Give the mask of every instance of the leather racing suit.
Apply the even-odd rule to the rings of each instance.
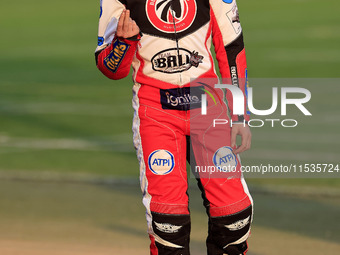
[[[134,143],[140,165],[140,179],[148,226],[148,231],[151,242],[150,251],[152,255],[189,255],[190,216],[188,206],[186,159],[190,158],[191,167],[206,158],[208,164],[216,164],[228,160],[240,169],[240,158],[233,154],[230,144],[230,127],[223,131],[223,139],[218,139],[208,148],[201,138],[201,150],[189,143],[194,130],[192,122],[194,111],[200,111],[200,97],[205,89],[201,88],[195,97],[190,86],[192,79],[217,78],[213,59],[210,49],[213,42],[221,76],[230,80],[232,84],[238,87],[246,94],[246,82],[240,82],[246,78],[246,62],[242,31],[239,20],[238,10],[235,0],[101,0],[101,10],[99,23],[98,44],[95,54],[97,66],[104,75],[114,80],[126,77],[133,66],[133,105],[135,112],[133,123]],[[250,226],[252,219],[252,200],[243,177],[235,178],[213,178],[209,175],[196,174],[209,219],[209,226],[207,242],[208,255],[237,255],[246,253],[248,246],[246,241],[250,233]],[[115,33],[120,15],[124,9],[129,9],[133,20],[137,23],[141,32],[137,37],[125,39],[116,37]],[[234,122],[248,121],[249,117],[244,106],[244,115],[233,115],[232,94],[219,91],[215,96],[218,100],[209,97],[208,106],[218,105],[219,109],[226,108],[230,114],[224,117]]]

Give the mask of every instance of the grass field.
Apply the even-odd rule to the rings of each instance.
[[[1,2],[0,26],[3,36],[0,58],[0,254],[10,255],[69,254],[147,254],[148,242],[145,231],[144,210],[138,185],[138,165],[132,143],[131,123],[133,114],[131,104],[131,77],[114,82],[102,76],[95,66],[94,57],[100,1],[48,1],[37,0],[26,2],[21,0]],[[312,100],[306,106],[314,115],[306,118],[294,110],[287,118],[299,119],[299,126],[291,129],[276,127],[253,128],[253,149],[242,156],[245,165],[273,164],[340,163],[340,125],[338,96],[340,92],[339,82],[340,34],[339,3],[331,0],[319,1],[314,0],[260,1],[238,0],[245,37],[249,74],[254,91],[254,102],[259,108],[269,106],[270,87],[256,78],[320,78],[302,85],[312,92]],[[340,249],[340,194],[340,178],[327,178],[317,179],[255,178],[248,180],[256,202],[254,225],[250,242],[252,255],[281,254],[333,254]],[[193,254],[203,254],[206,231],[206,220],[197,189],[190,179],[193,228],[192,245]]]

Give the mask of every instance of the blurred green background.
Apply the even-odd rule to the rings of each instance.
[[[131,77],[118,81],[110,81],[96,69],[94,59],[99,11],[99,1],[65,1],[20,0],[16,1],[3,1],[0,5],[0,24],[2,35],[0,54],[0,254],[147,254],[148,244],[144,214],[138,182],[138,164],[132,142]],[[277,127],[253,128],[253,149],[243,155],[243,163],[247,165],[305,163],[326,163],[339,164],[340,148],[339,87],[333,78],[339,78],[340,34],[339,2],[329,0],[321,1],[311,0],[262,1],[238,0],[246,44],[249,78],[319,78],[320,85],[303,86],[312,92],[312,100],[305,106],[313,113],[313,117],[305,117],[298,111],[287,117],[299,120],[299,126],[292,129]],[[340,249],[340,181],[335,178],[286,179],[250,178],[248,182],[255,201],[255,215],[252,233],[250,255],[285,254],[333,254]],[[190,199],[193,225],[192,248],[193,254],[204,254],[204,241],[207,221],[198,190],[190,179]],[[270,88],[254,80],[254,103],[258,108],[270,106]]]

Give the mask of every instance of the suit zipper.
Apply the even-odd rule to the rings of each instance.
[[[177,51],[177,59],[179,59],[180,58],[179,45],[177,33],[176,29],[176,25],[174,12],[173,7],[173,0],[171,0],[171,12],[173,19],[174,32],[175,36],[176,45]],[[180,72],[179,74],[179,81],[182,86],[182,76]]]

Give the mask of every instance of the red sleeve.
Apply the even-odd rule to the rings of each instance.
[[[122,38],[115,37],[112,42],[108,46],[98,53],[96,55],[96,60],[98,69],[108,78],[116,80],[121,79],[125,77],[129,74],[131,65],[133,60],[133,58],[136,52],[139,39],[135,40],[131,40]]]
[[[229,35],[223,35],[217,21],[213,10],[211,10],[211,18],[213,33],[213,42],[215,49],[216,54],[216,58],[218,62],[219,68],[222,78],[222,84],[230,84],[234,85],[238,87],[242,90],[244,97],[244,115],[233,115],[233,99],[232,95],[230,91],[226,91],[226,98],[230,111],[231,117],[233,122],[243,122],[244,120],[249,121],[250,116],[247,110],[247,67],[245,51],[242,32],[231,42],[225,46],[223,38],[227,37]]]

